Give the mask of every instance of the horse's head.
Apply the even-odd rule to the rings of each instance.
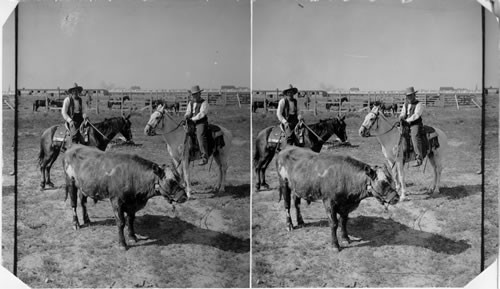
[[[160,122],[161,122],[163,118],[165,113],[163,105],[159,104],[157,108],[151,115],[149,120],[146,125],[144,129],[144,134],[150,136],[156,135],[155,134],[155,130]]]
[[[369,137],[370,135],[370,130],[375,123],[377,123],[380,113],[380,106],[376,105],[374,105],[370,112],[366,115],[364,120],[359,130],[359,135],[362,137]]]
[[[133,136],[132,135],[131,125],[132,126],[130,119],[131,114],[130,114],[127,116],[122,115],[123,123],[120,128],[120,133],[125,137],[126,141],[132,141]]]

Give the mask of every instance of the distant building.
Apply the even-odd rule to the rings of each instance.
[[[485,88],[485,94],[490,95],[498,95],[499,93],[499,88],[495,88],[491,86],[489,88]]]
[[[439,91],[445,92],[450,91],[454,91],[456,90],[452,87],[443,86],[445,87],[440,87]]]
[[[354,92],[359,92],[360,90],[360,89],[356,87],[353,87],[349,89],[349,91]]]

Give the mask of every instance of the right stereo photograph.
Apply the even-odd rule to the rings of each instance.
[[[464,287],[496,260],[498,248],[498,83],[499,25],[495,16],[475,1],[464,0],[374,1],[323,1],[253,0],[252,86],[252,287]]]

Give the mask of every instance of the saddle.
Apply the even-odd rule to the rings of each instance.
[[[436,131],[433,127],[424,125],[420,128],[419,134],[422,141],[422,160],[428,155],[432,155],[434,150],[440,147],[438,139],[438,135]],[[401,140],[401,144],[404,158],[404,162],[408,162],[416,159],[413,143],[411,139],[410,130],[410,126],[403,126],[402,129]]]
[[[268,137],[267,142],[275,144],[282,143],[286,142],[286,136],[284,126],[285,125],[281,124],[272,128],[272,129]],[[303,146],[305,142],[304,139],[305,125],[304,127],[303,123],[299,122],[294,129],[293,133],[295,137],[295,141],[298,147],[299,146]]]
[[[53,141],[62,142],[66,140],[66,139],[70,137],[70,131],[68,125],[68,123],[63,124],[65,125],[60,126],[56,126],[56,129],[53,136]],[[89,126],[86,126],[84,121],[80,127],[79,129],[80,133],[83,138],[84,142],[81,144],[87,144],[88,142],[88,138]]]
[[[208,124],[207,129],[208,155],[214,155],[219,149],[225,146],[225,140],[224,142],[223,132],[219,126],[212,124]],[[200,151],[200,147],[197,139],[195,129],[196,131],[196,126],[193,124],[187,124],[186,140],[191,137],[192,145],[190,151],[190,156],[194,158]]]

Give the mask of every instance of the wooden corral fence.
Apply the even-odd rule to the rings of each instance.
[[[388,106],[397,105],[396,113],[400,112],[406,98],[403,91],[341,91],[331,92],[308,90],[306,91],[300,91],[297,97],[299,109],[302,112],[318,114],[318,112],[334,112],[338,113],[355,112],[360,112],[368,110],[372,106],[374,102],[381,102]],[[427,107],[453,108],[457,109],[476,108],[481,108],[481,91],[448,91],[444,92],[436,91],[419,91],[416,98]],[[261,108],[263,113],[276,111],[277,103],[282,96],[280,90],[254,90],[252,93],[252,102],[253,112]]]

